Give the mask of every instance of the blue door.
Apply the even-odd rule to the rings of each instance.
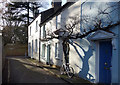
[[[111,41],[103,41],[99,42],[99,61],[100,59],[99,64],[99,82],[102,83],[111,83],[111,68],[110,70],[111,64],[112,50],[112,46]]]

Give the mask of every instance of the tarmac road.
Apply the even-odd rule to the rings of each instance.
[[[63,80],[57,77],[46,71],[41,67],[38,67],[30,63],[32,62],[28,61],[27,60],[27,59],[23,57],[19,57],[18,56],[14,57],[7,57],[6,62],[7,63],[3,73],[3,84],[6,83],[66,83],[66,84],[68,83]]]

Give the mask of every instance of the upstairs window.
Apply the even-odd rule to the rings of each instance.
[[[36,21],[36,33],[38,30],[38,21]]]
[[[46,38],[46,34],[45,25],[43,27],[43,38]]]
[[[56,16],[56,30],[58,27],[58,16]]]
[[[31,35],[31,25],[30,28],[30,32],[29,30],[30,33],[30,37]]]

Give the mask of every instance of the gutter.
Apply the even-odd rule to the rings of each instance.
[[[82,19],[82,7],[87,1],[87,0],[81,4],[81,11],[80,9],[81,12],[80,19],[81,17],[80,22],[80,31],[82,28],[82,21],[81,23]]]

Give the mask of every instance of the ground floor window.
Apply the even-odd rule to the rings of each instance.
[[[36,38],[35,43],[35,50],[36,54],[37,52],[38,43],[36,42],[38,42]]]
[[[28,43],[28,53],[30,57],[31,55],[30,56],[31,53],[31,43]]]
[[[58,43],[55,43],[55,58],[59,58],[58,55]]]

